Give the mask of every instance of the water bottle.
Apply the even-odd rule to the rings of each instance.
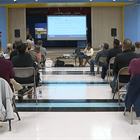
[[[40,86],[39,91],[39,97],[42,97],[42,91]]]

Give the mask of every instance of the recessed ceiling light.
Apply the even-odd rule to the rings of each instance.
[[[89,0],[91,1],[93,0]]]

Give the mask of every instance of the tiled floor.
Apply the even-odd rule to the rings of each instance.
[[[0,126],[4,126],[0,130],[0,140],[67,140],[65,139],[74,140],[130,140],[137,140],[140,133],[140,119],[136,117],[134,112],[133,115],[133,125],[130,124],[130,113],[127,112],[125,117],[123,114],[123,111],[106,111],[106,105],[108,108],[119,107],[116,99],[115,102],[111,101],[112,97],[111,90],[108,83],[103,83],[107,81],[102,81],[99,75],[94,76],[90,76],[85,72],[89,72],[89,67],[79,68],[49,68],[42,70],[46,72],[45,76],[42,72],[41,76],[42,82],[45,81],[49,84],[43,84],[41,88],[42,90],[42,96],[40,99],[38,94],[38,96],[40,104],[36,105],[27,100],[28,103],[17,103],[17,108],[18,106],[22,110],[21,106],[26,108],[33,107],[36,111],[36,108],[43,107],[57,108],[57,111],[51,111],[51,109],[47,112],[43,111],[36,112],[38,111],[19,112],[21,119],[19,122],[15,113],[15,118],[12,122],[12,131],[8,131],[8,123],[6,122],[4,123],[0,122]],[[86,73],[80,74],[67,74],[67,71],[83,71]],[[52,71],[63,72],[59,74],[47,73],[48,72],[54,72]],[[68,113],[65,109],[71,107],[71,109]],[[81,112],[78,108],[76,112],[76,107],[81,108]],[[123,108],[124,103],[121,103],[121,107]],[[93,82],[97,82],[97,84],[93,84]],[[38,93],[38,88],[36,92]],[[115,97],[117,100],[117,95]],[[95,106],[97,108],[94,110]],[[60,108],[64,108],[63,110]],[[75,109],[73,112],[73,108]]]

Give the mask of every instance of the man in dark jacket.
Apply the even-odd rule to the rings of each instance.
[[[110,85],[112,89],[113,94],[115,91],[114,91],[116,83],[118,73],[120,69],[124,67],[128,67],[130,63],[131,60],[135,58],[138,58],[139,56],[139,55],[131,51],[132,44],[131,40],[127,39],[125,39],[123,43],[122,50],[122,52],[117,55],[115,59],[114,65],[113,67],[114,77],[113,81],[110,82]],[[121,76],[120,78],[120,82],[127,83],[130,81],[130,76]],[[117,88],[116,91],[118,90]]]
[[[98,62],[100,57],[107,57],[109,45],[108,43],[103,43],[104,47],[103,45],[103,50],[98,52],[95,58],[95,61],[93,58],[90,62],[90,75],[94,75],[95,74],[94,69],[94,65],[97,65]]]
[[[116,57],[116,55],[122,52],[122,50],[119,46],[120,42],[118,39],[114,39],[113,43],[113,47],[115,48],[110,49],[108,52],[107,59],[107,63],[103,64],[102,68],[101,77],[103,80],[105,78],[106,72],[107,71],[109,62],[112,57]],[[114,66],[110,67],[113,68],[113,67]]]

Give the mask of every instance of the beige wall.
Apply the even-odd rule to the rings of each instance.
[[[20,29],[20,37],[24,43],[26,40],[26,9],[24,8],[9,8],[8,15],[9,13],[9,41],[10,43],[14,43],[15,41],[15,29]]]
[[[92,36],[92,44],[93,48],[98,48],[99,45],[105,42],[109,43],[110,47],[111,49],[112,47],[113,37],[111,37],[111,28],[117,28],[117,34],[116,38],[120,40],[122,43],[122,7],[92,7],[91,10],[91,16]]]

